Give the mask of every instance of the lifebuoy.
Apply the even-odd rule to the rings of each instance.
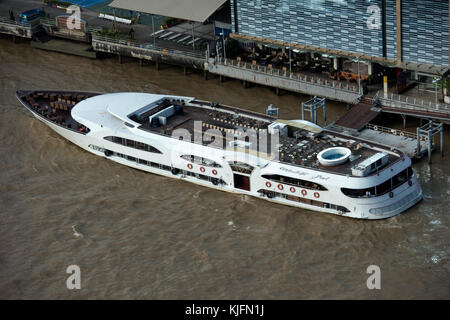
[[[389,192],[389,196],[391,199],[394,195],[394,194],[391,190],[391,192]]]
[[[171,171],[173,175],[177,175],[178,174],[180,170],[176,168],[172,168]]]
[[[283,190],[283,185],[282,184],[278,184],[277,188],[280,190]]]
[[[212,172],[213,175],[217,175],[217,170],[213,169]]]
[[[304,189],[302,189],[301,193],[304,197],[305,196],[307,195],[307,191]]]
[[[269,192],[268,191],[267,196],[269,199],[273,198],[274,195],[273,192]]]
[[[271,186],[271,184],[268,180],[265,184],[267,188],[270,188]]]
[[[188,166],[187,167],[190,169],[194,168],[192,167],[194,166],[190,163],[186,165]]]
[[[321,195],[317,192],[314,192],[314,196],[315,198],[319,198],[320,196]]]
[[[295,191],[296,191],[294,187],[290,187],[290,191],[293,193],[295,193]]]
[[[205,172],[205,168],[204,167],[200,167],[200,171],[203,172]]]
[[[378,127],[376,125],[375,127],[374,125],[373,130],[378,131]]]
[[[405,136],[405,133],[404,132],[400,132],[400,136]]]

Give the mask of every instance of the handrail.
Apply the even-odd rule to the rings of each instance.
[[[99,41],[114,43],[125,46],[158,51],[163,53],[183,55],[192,57],[200,59],[205,59],[204,53],[199,51],[194,52],[192,51],[187,51],[171,48],[165,48],[156,46],[152,43],[133,40],[115,38],[110,36],[106,36],[93,33],[92,36],[92,40]]]
[[[294,73],[280,69],[271,67],[263,66],[246,62],[239,61],[232,59],[227,58],[225,60],[221,57],[216,57],[215,62],[222,65],[234,67],[253,71],[278,77],[286,78],[297,81],[321,86],[336,90],[358,94],[359,94],[357,86],[349,85],[343,86],[341,82],[335,80],[329,81],[329,80],[300,73]]]
[[[5,23],[9,24],[22,26],[25,27],[29,27],[32,25],[28,22],[21,22],[9,19],[9,18],[4,17],[0,16],[0,23]]]
[[[378,91],[376,95],[377,99],[381,102],[385,102],[391,105],[384,105],[387,107],[393,106],[399,108],[414,110],[422,110],[430,112],[437,112],[450,113],[450,105],[433,102],[429,100],[413,98],[406,96],[398,95],[400,94],[389,93],[385,99],[383,94]]]
[[[372,124],[368,123],[365,127],[372,130],[390,134],[402,136],[409,138],[417,139],[417,135],[418,134],[405,131],[399,130]]]

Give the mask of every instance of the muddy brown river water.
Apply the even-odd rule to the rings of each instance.
[[[202,74],[194,73],[184,76],[181,68],[164,66],[157,72],[152,64],[141,68],[136,61],[127,60],[121,65],[114,59],[93,60],[32,49],[27,41],[13,44],[9,37],[0,38],[0,299],[93,299],[98,298],[133,299],[371,299],[450,298],[450,209],[450,134],[446,131],[446,158],[434,153],[431,166],[424,160],[413,165],[424,192],[423,201],[399,216],[385,220],[363,221],[274,204],[263,200],[217,191],[188,183],[134,170],[88,153],[60,137],[26,111],[15,98],[15,90],[41,88],[107,92],[132,91],[186,95],[263,112],[270,103],[280,107],[282,118],[299,118],[300,102],[308,98],[289,94],[277,96],[269,88],[255,87],[244,89],[238,81],[232,80],[222,83],[216,78],[205,81]],[[379,265],[381,272],[381,290],[369,290],[366,285],[368,265]],[[68,290],[66,267],[77,264],[81,270],[81,290]],[[345,112],[345,105],[328,102],[328,117],[332,122]],[[74,236],[73,225],[84,237]],[[388,124],[400,128],[401,120]],[[411,120],[409,131],[416,127]]]

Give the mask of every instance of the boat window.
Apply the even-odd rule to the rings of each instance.
[[[210,167],[218,167],[218,168],[222,167],[222,166],[213,160],[205,158],[192,155],[186,155],[188,154],[180,156],[182,157],[183,159],[191,162],[197,164]]]
[[[155,153],[162,153],[162,152],[152,146],[149,145],[141,142],[114,136],[106,136],[108,137],[104,137],[104,139],[112,142],[137,149]]]
[[[273,197],[277,197],[292,201],[298,202],[302,203],[319,207],[328,208],[347,213],[347,212],[351,212],[345,207],[336,205],[320,201],[305,198],[276,192],[263,189],[259,189],[258,192],[267,196],[269,194]]]
[[[401,185],[405,183],[413,174],[412,168],[408,166],[408,168],[402,171],[396,175],[376,186],[368,188],[363,189],[359,189],[341,188],[341,190],[346,196],[353,197],[369,197],[380,196],[389,192]]]
[[[275,174],[271,175],[262,175],[263,178],[273,181],[278,182],[284,183],[297,186],[308,189],[321,190],[328,190],[325,187],[315,182],[299,179],[294,178],[280,175],[276,175]]]
[[[229,162],[229,164],[231,168],[233,171],[247,174],[251,174],[254,168],[254,167],[248,164],[241,162],[235,161],[231,161],[233,162]]]

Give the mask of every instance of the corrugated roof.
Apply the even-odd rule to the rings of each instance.
[[[115,0],[108,6],[119,8],[135,11],[170,17],[200,22],[204,22],[209,17],[221,6],[227,1],[225,0]]]

